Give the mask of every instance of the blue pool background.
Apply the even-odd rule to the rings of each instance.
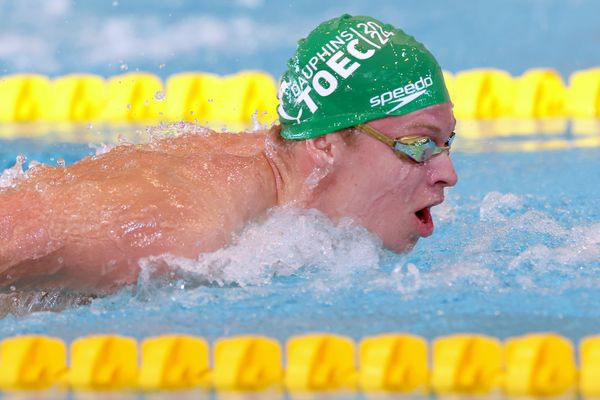
[[[0,0],[0,75],[22,72],[37,72],[53,76],[76,72],[88,72],[108,76],[128,71],[142,70],[151,72],[163,77],[186,70],[205,71],[221,74],[233,73],[243,69],[261,69],[278,77],[284,70],[286,61],[293,53],[296,41],[322,21],[345,13],[370,15],[402,28],[425,43],[436,56],[444,69],[454,72],[475,67],[493,67],[506,70],[516,75],[531,67],[553,67],[566,77],[575,70],[600,65],[600,26],[597,22],[600,11],[600,3],[594,0],[499,0],[495,1],[463,0],[446,1],[438,0],[404,1],[371,0],[323,1],[232,0],[214,1],[180,0],[166,2],[158,0],[28,0],[22,1]]]
[[[183,280],[167,282],[141,281],[137,287],[58,312],[27,312],[30,306],[69,303],[68,295],[51,293],[29,302],[6,295],[1,301],[20,301],[16,308],[25,315],[0,318],[0,338],[28,332],[55,335],[68,340],[90,333],[113,332],[141,337],[162,333],[187,332],[210,338],[241,333],[260,333],[282,339],[309,331],[332,331],[356,337],[388,331],[408,331],[429,338],[462,331],[481,332],[500,337],[534,331],[556,331],[574,339],[600,331],[600,149],[596,148],[536,152],[486,152],[502,139],[480,139],[477,152],[461,151],[460,137],[453,157],[461,180],[449,193],[447,202],[433,214],[438,224],[433,238],[421,241],[412,253],[402,256],[386,253],[372,237],[352,224],[336,227],[317,215],[279,209],[266,223],[250,226],[236,244],[213,256],[233,266],[244,264],[223,278],[189,272]],[[446,70],[457,71],[480,66],[498,67],[517,75],[530,67],[555,67],[566,78],[574,70],[600,65],[600,2],[591,1],[452,1],[389,2],[383,0],[335,2],[284,2],[253,0],[214,2],[177,1],[0,1],[0,75],[22,72],[38,72],[53,76],[82,71],[108,76],[136,69],[153,72],[163,77],[189,69],[227,74],[244,69],[262,69],[278,77],[298,40],[320,21],[343,13],[368,14],[402,27],[427,44]],[[11,167],[19,153],[30,159],[54,163],[61,157],[69,164],[96,151],[87,144],[42,136],[35,139],[0,139],[0,169]],[[94,133],[90,143],[115,142],[110,127],[81,127],[85,134]],[[278,257],[287,261],[284,269],[262,267]],[[201,269],[212,261],[205,259],[195,263],[176,262]],[[273,240],[277,236],[299,240],[295,243]],[[568,132],[561,136],[569,141],[574,137]]]

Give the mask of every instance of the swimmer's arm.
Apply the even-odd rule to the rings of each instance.
[[[28,190],[20,191],[13,189],[6,189],[0,192],[0,275],[0,282],[6,279],[6,274],[12,266],[26,259],[34,259],[54,251],[62,245],[62,239],[49,232],[47,209],[43,205],[43,200],[39,193],[33,192]]]
[[[75,254],[73,250],[76,244],[85,244],[90,239],[83,230],[94,231],[94,226],[88,226],[85,215],[92,215],[100,204],[86,203],[82,204],[81,199],[72,195],[74,191],[84,195],[87,189],[81,187],[81,182],[61,179],[67,169],[60,171],[49,167],[28,180],[17,183],[17,187],[0,191],[0,257],[0,291],[46,277],[59,274],[63,277],[71,275],[76,268],[84,272],[91,278],[94,274],[92,267],[81,260],[72,260],[68,253]],[[82,246],[79,250],[82,255],[95,251],[93,246]]]
[[[221,217],[201,211],[215,208],[203,204],[198,192],[199,184],[184,178],[186,165],[178,166],[166,159],[153,160],[151,155],[133,152],[127,156],[127,163],[114,167],[124,159],[108,154],[98,163],[89,160],[68,168],[48,168],[36,174],[16,189],[0,192],[0,232],[4,239],[0,244],[0,290],[5,290],[9,285],[42,282],[75,288],[90,288],[118,286],[134,282],[139,271],[138,260],[148,256],[169,253],[192,258],[203,252],[214,250],[226,244],[233,225]],[[112,165],[114,170],[97,173],[105,165]],[[163,162],[168,168],[155,168]],[[222,214],[227,214],[222,203]]]

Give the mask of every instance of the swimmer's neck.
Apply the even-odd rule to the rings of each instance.
[[[266,135],[263,154],[271,169],[274,180],[276,201],[275,205],[280,206],[288,204],[296,207],[305,208],[310,207],[313,191],[307,189],[305,182],[311,170],[308,162],[303,155],[303,151],[298,149],[286,148],[279,137],[279,129],[273,129]]]
[[[284,184],[280,168],[278,166],[279,163],[275,161],[274,156],[271,151],[265,149],[262,153],[268,164],[271,170],[273,176],[275,189],[275,205],[279,206],[283,197],[283,188]]]

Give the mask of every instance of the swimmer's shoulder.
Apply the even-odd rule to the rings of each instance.
[[[196,154],[200,155],[252,157],[264,151],[264,147],[266,135],[266,131],[250,132],[218,132],[210,131],[199,134],[193,133],[185,134],[171,138],[166,138],[157,145],[152,146],[154,149],[183,156]]]

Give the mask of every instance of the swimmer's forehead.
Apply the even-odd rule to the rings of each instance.
[[[441,124],[429,123],[417,122],[411,123],[404,127],[403,131],[397,137],[418,135],[421,136],[429,136],[435,138],[446,139],[452,135],[455,130],[456,125],[456,121],[454,119],[451,124],[447,126]]]

